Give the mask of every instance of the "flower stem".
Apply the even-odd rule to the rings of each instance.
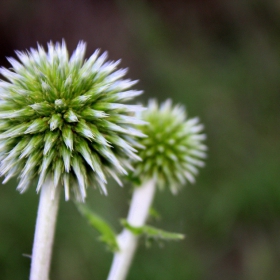
[[[136,249],[138,241],[138,237],[129,230],[125,229],[118,235],[118,240],[120,251],[116,252],[114,256],[113,262],[107,280],[124,280],[126,277]],[[127,219],[127,222],[131,225],[136,227],[140,227],[144,225],[147,219],[150,207],[152,203],[155,192],[156,187],[155,180],[150,180],[134,190],[130,207]]]
[[[52,248],[54,236],[56,220],[57,216],[59,201],[59,187],[54,191],[53,184],[51,180],[46,180],[41,190],[38,211],[37,216],[35,233],[32,254],[31,269],[30,276],[30,280],[49,280],[49,274],[51,258]]]

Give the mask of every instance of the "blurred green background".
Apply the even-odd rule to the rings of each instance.
[[[171,96],[175,103],[185,104],[190,117],[199,116],[205,127],[208,138],[209,154],[206,167],[202,170],[195,185],[187,185],[178,196],[173,196],[166,190],[157,194],[154,205],[162,218],[152,224],[166,230],[184,233],[187,237],[184,241],[159,244],[147,248],[141,243],[128,277],[131,280],[151,279],[156,280],[187,279],[226,280],[275,280],[280,278],[280,95],[280,2],[276,0],[189,0],[173,1],[169,0],[123,1],[57,0],[1,0],[0,5],[0,62],[2,66],[9,67],[5,57],[14,55],[14,50],[22,50],[35,47],[37,42],[46,46],[46,42],[66,40],[68,47],[72,52],[80,39],[87,42],[87,56],[97,48],[109,51],[109,58],[113,60],[122,58],[121,67],[129,67],[129,78],[140,80],[136,88],[145,90],[145,94],[137,101],[146,103],[149,98],[156,97],[160,102]],[[112,256],[97,239],[98,235],[80,216],[72,202],[65,202],[61,199],[53,256],[51,280],[71,280],[106,279]],[[16,180],[0,187],[0,280],[28,279],[31,253],[38,199],[34,187],[21,196],[16,190]],[[129,183],[122,189],[110,181],[108,197],[102,196],[94,189],[89,190],[87,203],[96,211],[120,230],[119,218],[126,217],[131,191]]]

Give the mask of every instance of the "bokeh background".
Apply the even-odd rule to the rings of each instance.
[[[49,40],[61,41],[63,37],[72,53],[79,40],[87,41],[87,56],[97,48],[109,51],[109,58],[113,60],[122,58],[121,67],[129,67],[129,78],[141,80],[135,88],[144,89],[146,93],[137,100],[144,103],[153,96],[162,101],[171,97],[175,103],[185,104],[190,117],[199,116],[205,127],[208,138],[209,154],[206,167],[202,170],[195,185],[187,185],[178,196],[172,196],[168,191],[158,192],[153,206],[162,218],[151,223],[166,230],[185,233],[187,238],[181,242],[156,243],[148,249],[142,241],[127,279],[134,280],[152,279],[157,280],[187,279],[218,280],[275,280],[280,279],[280,88],[280,2],[276,0],[147,0],[143,1],[43,0],[0,0],[0,65],[9,67],[5,57],[14,55],[14,51],[36,47],[37,41],[45,46]],[[97,239],[99,234],[82,219],[72,203],[61,199],[53,256],[51,280],[71,280],[106,279],[112,256]],[[16,190],[16,180],[0,187],[0,280],[28,279],[30,260],[27,256],[31,253],[38,198],[33,188],[21,196]],[[110,181],[108,197],[101,196],[97,190],[89,190],[87,203],[114,226],[118,232],[121,228],[118,219],[126,217],[131,191],[129,183],[122,189]]]

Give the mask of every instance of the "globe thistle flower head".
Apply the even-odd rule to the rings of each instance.
[[[169,99],[160,105],[154,100],[150,100],[147,109],[140,114],[141,119],[148,122],[149,124],[141,128],[143,133],[148,137],[140,139],[139,143],[144,147],[140,150],[139,155],[143,161],[135,163],[135,173],[136,178],[141,178],[141,181],[153,178],[155,179],[159,187],[168,185],[172,192],[176,193],[179,187],[183,185],[188,181],[194,184],[195,180],[195,176],[198,172],[198,167],[204,166],[203,160],[206,156],[207,147],[203,143],[207,135],[201,133],[203,129],[203,125],[199,124],[199,118],[187,119],[186,112],[183,106],[178,105],[173,106],[171,100]]]
[[[106,175],[111,175],[121,184],[117,176],[121,174],[126,174],[126,169],[130,167],[128,159],[139,160],[134,147],[135,138],[144,136],[135,126],[144,123],[133,116],[135,112],[143,110],[141,106],[123,104],[129,100],[139,95],[143,92],[129,89],[137,82],[123,78],[128,69],[115,70],[120,61],[107,61],[107,51],[100,55],[97,49],[88,60],[84,60],[85,50],[85,42],[80,42],[70,58],[64,41],[60,43],[49,43],[47,52],[39,44],[37,49],[32,49],[26,52],[16,52],[18,59],[8,58],[12,69],[1,68],[0,73],[5,78],[0,81],[0,175],[5,176],[4,183],[14,176],[19,176],[18,191],[23,192],[28,188],[32,181],[38,179],[37,192],[49,175],[56,186],[64,186],[66,200],[68,200],[72,189],[78,199],[83,200],[86,196],[86,190],[91,178],[105,194]]]

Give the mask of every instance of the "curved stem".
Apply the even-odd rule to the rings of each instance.
[[[118,244],[119,242],[120,251],[115,253],[112,265],[107,280],[124,280],[126,277],[136,249],[138,241],[138,236],[134,235],[130,230],[124,229],[118,237]],[[128,223],[136,227],[140,227],[144,225],[148,216],[149,210],[152,203],[155,192],[155,180],[150,180],[144,184],[140,187],[135,188],[133,194],[128,216],[127,219]]]
[[[59,201],[59,188],[54,190],[53,182],[47,179],[41,190],[38,211],[37,216],[35,233],[32,254],[31,269],[30,276],[30,280],[49,280],[49,274],[51,258],[52,248],[54,236],[56,220],[57,216]]]

